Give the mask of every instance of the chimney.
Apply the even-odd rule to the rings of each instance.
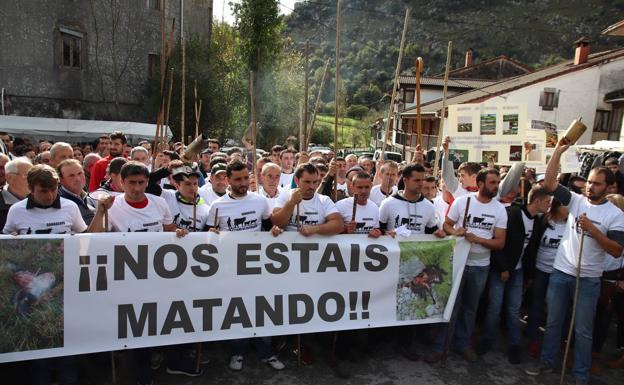
[[[465,60],[465,67],[468,67],[472,65],[473,63],[473,50],[474,49],[470,48],[466,51]]]
[[[590,49],[590,40],[586,37],[582,37],[575,42],[576,47],[575,52],[574,65],[578,65],[586,63],[589,55]]]

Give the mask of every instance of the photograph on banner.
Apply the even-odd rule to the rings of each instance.
[[[58,348],[63,347],[64,335],[64,291],[63,266],[64,244],[62,239],[11,239],[2,241],[0,252],[0,353]]]
[[[518,152],[518,148],[522,146],[527,125],[527,109],[525,105],[508,105],[503,103],[497,104],[489,101],[484,103],[455,105],[449,106],[449,112],[447,132],[451,139],[449,151],[449,159],[455,162],[487,162],[494,161],[495,163],[508,164],[518,160],[522,155],[522,151]]]
[[[404,242],[399,242],[400,252],[399,278],[397,288],[397,320],[401,321],[408,320],[413,320],[442,315],[451,292],[452,276],[452,259],[455,240],[441,240],[439,241]]]
[[[537,173],[544,173],[549,162],[555,147],[564,131],[558,128],[556,124],[550,122],[538,120],[531,120],[530,127],[526,130],[525,141],[530,143],[532,149],[529,153],[527,159],[527,167],[535,168]],[[580,171],[580,163],[578,159],[578,155],[576,151],[567,151],[561,160],[560,171],[566,173],[572,173]]]

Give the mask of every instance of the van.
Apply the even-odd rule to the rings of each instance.
[[[384,156],[384,160],[391,160],[400,163],[403,161],[402,156],[402,154],[397,152],[393,152],[385,151]],[[373,160],[376,161],[380,159],[382,151],[380,150],[376,150],[373,157]]]

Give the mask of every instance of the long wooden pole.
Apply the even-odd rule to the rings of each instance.
[[[390,103],[388,116],[386,124],[386,130],[384,140],[382,146],[381,161],[385,160],[385,149],[389,138],[390,130],[390,124],[391,118],[394,112],[394,106],[396,98],[398,81],[403,54],[407,28],[408,18],[409,18],[410,8],[406,8],[405,17],[400,45],[400,49],[396,67],[395,71],[395,75],[393,85],[393,89]]]
[[[452,48],[452,41],[448,41],[447,57],[445,73],[444,80],[442,104],[442,109],[439,126],[438,133],[438,138],[436,148],[436,154],[435,158],[434,171],[433,175],[437,176],[439,168],[440,149],[442,142],[444,127],[444,122],[445,118],[446,110],[447,88],[451,62]]]
[[[304,151],[303,144],[308,142],[306,136],[307,134],[308,118],[309,102],[308,104],[309,94],[309,41],[306,41],[305,50],[304,81],[304,91],[303,114],[303,134],[300,138],[300,143],[299,150]]]
[[[421,99],[420,86],[421,74],[423,69],[424,63],[422,58],[418,57],[416,61],[416,96],[417,118],[416,124],[417,130],[417,144],[422,145],[422,127],[421,106]]]
[[[309,130],[306,135],[305,147],[305,151],[307,151],[311,136],[313,130],[315,126],[316,117],[319,109],[321,100],[321,96],[323,91],[327,76],[330,60],[328,59],[325,64],[323,73],[322,78],[320,84],[318,93]]]
[[[182,17],[180,39],[182,60],[181,67],[181,80],[180,103],[180,133],[181,141],[184,145],[185,139],[185,110],[186,68],[186,45],[184,33],[184,22]],[[184,15],[184,0],[181,0],[181,14]]]
[[[258,180],[258,176],[256,170],[256,148],[257,130],[256,113],[255,90],[255,75],[254,71],[250,71],[249,81],[250,83],[250,92],[251,108],[252,130],[253,149],[252,158],[252,170],[254,170],[254,177],[256,185],[257,192],[259,188]]]
[[[336,30],[335,61],[335,109],[334,142],[334,160],[337,155],[338,137],[338,126],[339,108],[340,76],[340,27],[341,5],[341,0],[337,0],[336,23]],[[337,201],[337,174],[334,178],[334,184],[333,189],[334,201]]]

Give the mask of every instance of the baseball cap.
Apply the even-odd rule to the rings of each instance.
[[[222,163],[216,163],[211,169],[211,173],[212,175],[216,175],[221,172],[226,172],[226,165]]]
[[[536,182],[540,182],[545,180],[545,174],[538,174],[536,178]]]
[[[200,176],[199,172],[194,170],[189,166],[181,166],[183,167],[179,167],[172,170],[172,176],[174,177],[179,175],[183,175],[187,177],[189,177],[192,175],[194,175],[198,177]]]
[[[200,154],[202,155],[207,154],[212,154],[212,150],[210,148],[206,148],[202,150]]]

